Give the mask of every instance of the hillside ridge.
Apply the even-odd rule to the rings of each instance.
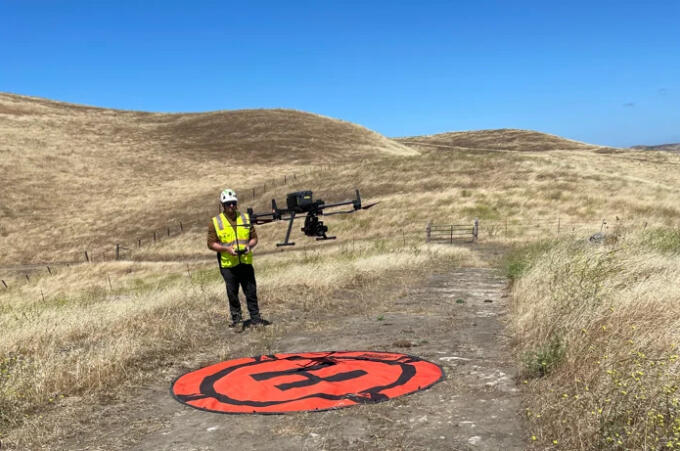
[[[400,143],[422,145],[428,147],[452,147],[491,150],[508,150],[531,151],[558,150],[592,150],[615,149],[611,147],[591,144],[547,133],[531,130],[503,128],[501,129],[491,129],[453,132],[447,132],[429,135],[400,137],[392,139]]]
[[[630,148],[636,150],[651,151],[663,151],[680,153],[680,143],[667,143],[669,144],[653,145],[639,145],[633,146]]]

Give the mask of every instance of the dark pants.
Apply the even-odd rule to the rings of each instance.
[[[230,268],[219,268],[226,284],[226,288],[232,321],[242,321],[241,305],[238,296],[239,286],[242,287],[246,300],[248,310],[251,320],[260,320],[256,288],[256,284],[253,266],[248,264],[241,264]]]

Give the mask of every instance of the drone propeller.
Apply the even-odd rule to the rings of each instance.
[[[372,207],[373,206],[377,205],[379,202],[380,201],[376,202],[360,207],[362,208],[360,209],[367,209]]]

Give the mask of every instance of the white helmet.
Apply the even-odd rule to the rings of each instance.
[[[232,202],[238,202],[237,196],[235,192],[231,189],[227,188],[228,189],[223,190],[220,195],[220,201],[221,203]]]

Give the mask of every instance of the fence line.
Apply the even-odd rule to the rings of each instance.
[[[162,235],[166,238],[175,237],[180,235],[193,226],[206,222],[204,218],[212,213],[207,212],[198,219],[175,219],[172,226],[167,225],[159,229],[152,230],[146,237],[138,236],[133,244],[122,242],[115,242],[106,247],[89,248],[72,254],[76,257],[70,260],[56,261],[49,261],[38,264],[27,264],[21,271],[25,272],[24,277],[28,277],[28,273],[42,271],[44,267],[48,268],[48,273],[52,275],[51,267],[83,263],[95,263],[118,260],[125,257],[125,253],[161,241]],[[333,169],[333,165],[322,165],[305,169],[301,172],[290,174],[285,174],[281,177],[275,177],[261,185],[237,190],[243,193],[242,199],[246,200],[245,193],[251,194],[250,200],[254,200],[259,195],[265,194],[267,190],[296,182],[303,176],[316,175]],[[9,288],[5,279],[0,279],[3,288]]]
[[[606,233],[610,225],[607,220],[567,222],[559,219],[555,220],[542,219],[527,221],[501,221],[489,222],[477,220],[467,224],[437,224],[429,222],[424,229],[416,223],[411,230],[402,230],[403,245],[407,246],[414,242],[421,242],[424,230],[427,242],[436,243],[455,243],[463,241],[474,242],[487,238],[502,237],[511,238],[525,236],[531,236],[536,233],[553,234],[557,236],[578,233],[586,233],[590,235],[597,232]],[[38,272],[43,272],[52,276],[55,275],[55,266],[60,265],[70,266],[71,264],[94,263],[105,261],[113,261],[117,257],[122,258],[124,250],[128,252],[132,250],[117,243],[111,251],[111,258],[106,259],[107,253],[100,251],[95,259],[92,250],[83,252],[84,259],[66,262],[50,262],[33,265],[27,268],[16,268],[20,271],[10,279],[6,278],[0,278],[0,289],[8,289],[18,283],[26,284],[34,282],[36,278],[29,275]],[[179,235],[187,229],[187,222],[178,223]],[[633,223],[645,229],[649,225],[647,221],[637,221]],[[630,222],[616,220],[614,224],[621,224],[630,225]],[[350,239],[353,244],[355,239]]]
[[[30,271],[30,275],[27,273],[19,273],[15,276],[13,281],[6,279],[0,279],[0,290],[13,288],[19,285],[25,286],[30,282],[34,284],[42,277],[59,275],[59,271],[49,265],[43,264],[35,264],[33,268],[21,270]],[[405,247],[422,241],[421,234],[418,230],[414,229],[409,232],[402,232],[401,236]],[[314,251],[319,249],[315,241],[310,241],[307,245],[303,244],[291,250],[293,251],[306,252]],[[190,263],[199,264],[215,261],[215,256],[207,256],[203,258],[191,258],[181,261],[189,265]],[[335,241],[329,241],[330,245],[351,246],[354,251],[355,242],[360,242],[365,241],[362,239],[349,238],[343,242]],[[102,273],[101,278],[102,284],[108,286],[113,292],[112,282],[108,273]],[[281,250],[277,248],[263,250],[259,250],[258,255],[263,255],[280,254]],[[65,266],[78,265],[86,265],[85,261],[80,261],[71,263]],[[379,235],[371,238],[396,238],[392,235]],[[134,278],[134,274],[122,274],[123,277],[129,276]],[[98,263],[102,260],[91,260],[92,263]],[[37,272],[43,272],[42,276],[37,274]],[[163,262],[166,260],[157,260]]]
[[[528,236],[539,234],[554,234],[558,236],[563,234],[586,233],[594,234],[598,233],[603,234],[607,232],[610,226],[623,225],[630,225],[630,222],[621,220],[617,217],[612,224],[607,219],[579,221],[565,221],[559,218],[553,220],[547,219],[512,221],[507,219],[503,221],[483,222],[475,221],[470,224],[436,224],[429,222],[425,227],[426,241],[447,241],[452,242],[470,237],[472,241],[479,239],[481,231],[485,237],[499,237],[510,238]],[[638,221],[634,223],[644,229],[650,224],[646,221]]]

